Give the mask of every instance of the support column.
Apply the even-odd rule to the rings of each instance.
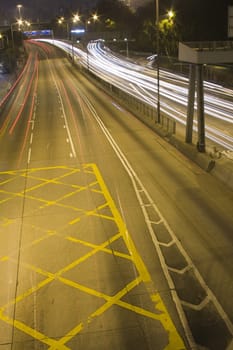
[[[189,69],[189,87],[188,104],[187,113],[186,132],[186,136],[185,141],[188,143],[192,143],[193,127],[194,106],[195,98],[195,88],[196,68],[194,64],[190,64]]]
[[[156,0],[156,37],[157,55],[157,123],[160,123],[161,121],[160,108],[160,37],[159,18],[159,0]]]
[[[204,109],[204,100],[203,79],[203,66],[202,64],[198,64],[196,69],[197,79],[197,111],[198,131],[198,137],[197,148],[199,152],[205,152],[205,130]]]

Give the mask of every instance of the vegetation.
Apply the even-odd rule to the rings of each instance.
[[[21,33],[17,31],[15,32],[14,33],[14,47],[12,44],[12,39],[10,30],[5,33],[5,34],[8,38],[9,45],[6,44],[6,40],[4,43],[4,47],[1,49],[0,54],[0,61],[2,69],[2,72],[6,73],[10,73],[14,72],[17,68],[18,64],[25,60],[25,51],[23,46],[23,42]]]
[[[170,20],[166,15],[171,8],[171,0],[158,0],[160,5],[160,15],[159,26],[160,46],[161,54],[172,56],[177,56],[178,41],[182,41],[209,40],[227,40],[227,10],[232,0],[223,0],[215,2],[211,0],[173,0],[172,3],[175,16]],[[156,52],[156,38],[157,32],[155,24],[156,20],[156,7],[155,9],[156,0],[151,0],[146,2],[133,13],[125,4],[118,0],[98,0],[96,9],[101,15],[101,22],[106,25],[104,30],[114,30],[129,31],[135,40],[134,47],[140,50]]]
[[[120,0],[97,0],[89,2],[93,8],[83,8],[79,10],[85,18],[96,12],[100,18],[89,26],[90,30],[97,32],[109,32],[120,33],[121,37],[121,43],[119,40],[119,49],[126,49],[124,38],[129,40],[130,50],[152,53],[157,53],[157,36],[159,33],[160,54],[169,57],[176,57],[178,52],[178,41],[184,41],[207,40],[222,40],[227,39],[227,12],[228,6],[233,0],[221,0],[213,2],[213,0],[158,0],[160,5],[159,22],[159,26],[156,27],[156,0],[147,0],[134,12]],[[58,23],[58,18],[62,15],[66,18],[71,18],[74,14],[74,9],[70,8],[66,2],[66,6],[59,10],[59,15],[52,20],[50,24],[56,36],[67,37],[68,30],[65,21],[62,28]],[[12,47],[10,31],[8,34],[9,47],[7,52],[1,52],[6,66],[10,66],[6,69],[12,70],[16,63],[17,59],[17,48],[21,46],[19,38],[15,37],[15,50],[10,50]],[[167,15],[172,3],[175,16],[169,18]]]
[[[122,39],[126,37],[130,40],[135,39],[129,43],[132,50],[156,53],[157,49],[156,45],[157,41],[157,36],[159,33],[160,50],[160,54],[163,55],[176,57],[178,52],[178,41],[212,40],[210,41],[227,39],[227,12],[228,6],[233,0],[221,0],[213,2],[213,0],[159,0],[159,32],[156,26],[156,0],[148,0],[144,2],[142,6],[137,8],[134,12],[120,0],[96,0],[91,2],[93,7],[80,10],[86,17],[92,13],[96,13],[100,16],[98,22],[89,26],[90,29],[101,32],[109,31],[121,33]],[[74,11],[67,7],[63,9],[65,18],[71,18]],[[174,18],[168,18],[167,14],[173,4]],[[121,42],[121,49],[126,44]]]
[[[101,16],[102,23],[106,25],[104,30],[112,29],[129,33],[126,37],[136,39],[129,45],[136,50],[142,51],[155,52],[157,51],[156,44],[156,35],[158,34],[155,22],[155,17],[156,13],[155,8],[155,1],[146,2],[146,4],[138,8],[136,12],[133,13],[126,5],[118,0],[99,0],[97,7],[98,13],[105,14]],[[177,55],[177,44],[180,37],[179,34],[179,28],[176,17],[170,18],[169,19],[166,14],[161,17],[159,24],[160,50],[162,54],[172,56]]]
[[[96,9],[97,13],[100,14],[100,23],[102,23],[101,30],[113,30],[117,31],[130,32],[134,26],[135,17],[131,10],[127,7],[124,3],[117,0],[99,0]]]

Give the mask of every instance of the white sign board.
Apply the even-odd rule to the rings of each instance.
[[[233,6],[229,6],[228,9],[228,38],[233,38]]]

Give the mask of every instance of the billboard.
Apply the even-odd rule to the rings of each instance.
[[[37,37],[35,38],[47,36],[52,36],[52,30],[48,29],[43,29],[45,30],[39,30],[25,31],[23,32],[26,37],[30,38]]]
[[[228,9],[228,38],[233,38],[233,6],[229,6]]]

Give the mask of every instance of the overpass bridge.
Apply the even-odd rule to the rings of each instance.
[[[204,105],[203,76],[203,66],[207,64],[211,65],[216,64],[233,63],[233,41],[209,42],[195,42],[179,43],[179,60],[190,64],[189,77],[189,90],[187,114],[186,133],[186,143],[192,143],[193,124],[195,93],[195,89],[197,94],[197,111],[198,133],[198,140],[197,147],[200,152],[205,152],[205,128]]]

